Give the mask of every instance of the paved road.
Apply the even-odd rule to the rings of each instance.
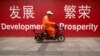
[[[0,40],[0,56],[100,56],[100,38],[98,37],[99,38],[93,37],[84,37],[86,38],[82,37],[75,37],[69,38],[67,36],[65,42],[61,42],[50,40],[52,41],[48,40],[50,41],[46,41],[43,43],[38,43],[31,37],[1,37]]]

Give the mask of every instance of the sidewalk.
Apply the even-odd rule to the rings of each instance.
[[[65,42],[59,42],[55,40],[50,40],[52,41],[48,40],[50,41],[46,41],[43,43],[37,43],[34,39],[33,37],[1,37],[0,40],[0,56],[100,56],[100,38],[98,37],[99,38],[93,37],[72,37],[72,38],[70,37],[69,39],[67,36]]]

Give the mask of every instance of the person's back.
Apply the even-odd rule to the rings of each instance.
[[[44,15],[43,21],[43,25],[44,29],[48,29],[46,28],[50,27],[50,23],[48,19],[48,18],[47,14],[45,17]]]

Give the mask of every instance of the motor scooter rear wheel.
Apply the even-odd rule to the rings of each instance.
[[[40,36],[36,36],[36,41],[39,43],[41,43],[45,40]]]

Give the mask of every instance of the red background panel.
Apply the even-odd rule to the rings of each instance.
[[[78,31],[77,33],[77,31],[69,30],[65,30],[64,34],[67,36],[100,36],[100,10],[99,6],[100,8],[100,0],[0,0],[0,24],[2,23],[11,24],[19,24],[17,23],[24,24],[42,24],[42,20],[44,16],[46,13],[46,11],[50,10],[55,14],[53,15],[51,20],[56,22],[57,23],[64,22],[62,23],[69,24],[87,24],[92,23],[98,25],[99,25],[98,29],[96,29],[98,30],[94,32],[89,30],[82,31]],[[91,6],[91,10],[90,8],[91,11],[89,16],[90,16],[89,20],[88,18],[84,19],[80,18],[79,20],[78,16],[79,16],[78,12],[78,8],[76,8],[76,14],[75,12],[76,18],[74,19],[65,19],[65,14],[64,7],[66,4],[69,5],[75,5],[77,7],[83,5],[87,5]],[[12,13],[9,10],[10,6],[18,6],[20,9],[19,14],[22,18],[23,16],[23,6],[29,6],[27,5],[32,6],[33,6],[33,8],[35,15],[34,13],[35,18],[33,19],[22,19],[24,18],[18,19],[11,19],[10,14]],[[31,30],[26,31],[22,30],[2,30],[0,25],[0,37],[1,36],[33,36],[34,34],[35,33]]]

